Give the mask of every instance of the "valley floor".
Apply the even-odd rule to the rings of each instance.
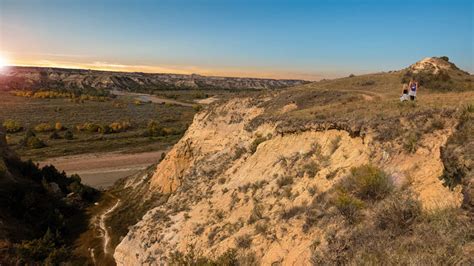
[[[162,155],[166,151],[155,151],[151,152],[147,152],[131,154],[123,154],[118,152],[96,153],[51,158],[39,162],[40,166],[53,164],[58,170],[67,172],[69,175],[74,174],[80,175],[83,183],[96,188],[107,188],[113,185],[114,182],[119,179],[133,174],[148,167],[150,165],[158,162]]]

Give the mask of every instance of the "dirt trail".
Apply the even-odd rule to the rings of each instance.
[[[107,229],[106,223],[105,221],[109,214],[113,212],[119,205],[120,203],[120,199],[117,199],[117,202],[110,208],[101,215],[100,214],[99,224],[99,228],[102,232],[103,234],[103,251],[105,255],[108,255],[109,253],[108,248],[110,240],[110,236]]]
[[[144,169],[150,165],[158,162],[161,156],[164,151],[155,151],[133,154],[123,154],[116,152],[87,154],[52,158],[39,162],[40,166],[52,164],[60,171],[65,171],[68,175],[75,174],[80,175],[83,182],[88,185],[98,188],[105,188],[110,186],[117,180],[123,177],[136,173],[136,172]]]
[[[119,96],[130,96],[135,97],[135,99],[145,102],[162,103],[176,104],[179,105],[183,106],[192,107],[196,105],[194,104],[188,103],[171,99],[159,97],[154,95],[142,93],[136,93],[121,91],[116,90],[112,91],[112,94]]]

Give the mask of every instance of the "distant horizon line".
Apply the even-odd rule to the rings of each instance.
[[[283,78],[260,76],[249,76],[229,75],[209,74],[205,74],[186,72],[188,73],[170,72],[165,71],[159,72],[142,71],[128,70],[124,70],[101,68],[89,68],[77,66],[51,66],[28,64],[15,64],[3,66],[6,68],[12,67],[35,68],[46,68],[66,70],[76,70],[87,71],[106,72],[121,73],[154,74],[162,74],[190,76],[194,75],[207,77],[226,78],[235,78],[250,79],[273,80],[298,81],[306,81],[311,82],[323,80],[334,79],[344,77],[343,75],[336,77],[323,77],[319,79],[309,79],[287,78]]]

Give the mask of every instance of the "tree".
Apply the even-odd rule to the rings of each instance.
[[[72,132],[73,131],[67,130],[64,135],[64,138],[67,140],[73,140],[74,138],[74,136]]]
[[[15,133],[19,132],[24,129],[23,128],[20,123],[14,120],[8,119],[10,120],[6,120],[3,124],[3,128],[4,127],[7,133]]]
[[[162,136],[163,134],[163,129],[159,124],[159,123],[153,120],[148,123],[147,130],[149,132],[147,132],[149,136]]]
[[[54,140],[60,139],[61,138],[59,134],[55,131],[49,136],[49,139]]]
[[[64,129],[63,125],[59,122],[56,122],[55,126],[55,130],[58,131],[60,131]]]

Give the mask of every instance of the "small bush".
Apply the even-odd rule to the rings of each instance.
[[[41,123],[37,125],[34,128],[35,131],[38,132],[49,132],[54,130],[54,128],[51,124],[47,123]]]
[[[127,121],[124,121],[120,122],[115,122],[110,124],[109,126],[111,133],[115,133],[124,132],[131,128],[131,123]]]
[[[239,236],[235,238],[235,242],[237,247],[243,249],[247,249],[251,247],[252,239],[250,235],[246,234],[245,235]]]
[[[252,210],[252,212],[247,222],[248,224],[252,224],[259,220],[263,219],[263,208],[262,206],[258,204],[254,204],[254,206]]]
[[[352,224],[359,220],[360,216],[361,216],[360,211],[363,207],[364,205],[362,201],[354,197],[347,193],[343,192],[339,192],[336,196],[334,203],[340,214],[344,216],[347,221]]]
[[[39,149],[45,147],[46,147],[46,145],[42,140],[35,136],[31,136],[33,137],[28,137],[26,140],[26,147],[34,149]]]
[[[4,128],[7,133],[15,133],[19,132],[23,130],[23,128],[20,123],[14,120],[9,119],[4,122],[3,125]]]
[[[263,236],[267,235],[268,231],[268,224],[265,222],[260,222],[255,225],[255,231],[259,234],[263,235]]]
[[[372,80],[370,80],[360,83],[361,86],[368,86],[375,85],[376,82]]]
[[[408,153],[415,153],[418,147],[418,143],[420,138],[420,134],[418,133],[410,133],[409,135],[404,138],[403,147],[404,150]]]
[[[268,139],[265,137],[260,136],[256,138],[252,143],[249,149],[250,150],[252,154],[256,152],[258,146],[262,143]]]
[[[342,185],[343,190],[350,192],[357,196],[359,198],[365,200],[379,200],[385,198],[393,189],[393,185],[388,175],[381,170],[373,166],[369,165],[364,165],[359,167],[351,169],[351,174],[347,178],[343,180]]]
[[[61,139],[61,137],[55,130],[54,132],[50,134],[49,139],[54,140]]]
[[[430,125],[432,129],[436,130],[440,130],[444,128],[445,126],[443,120],[439,119],[434,119],[431,121],[431,125]]]
[[[235,160],[239,159],[242,155],[246,153],[248,151],[243,147],[237,147],[235,151],[235,153],[233,157],[233,160]]]
[[[337,175],[338,171],[337,169],[335,170],[330,172],[326,175],[326,179],[330,180],[332,179]]]
[[[330,151],[331,155],[333,153],[339,148],[341,140],[342,140],[342,137],[341,136],[337,136],[337,137],[332,140],[331,139],[330,146]]]
[[[320,169],[319,165],[315,162],[312,161],[312,162],[305,164],[302,169],[308,176],[310,178],[314,178],[319,171],[320,171]]]
[[[293,182],[293,177],[289,176],[283,176],[278,179],[277,180],[277,184],[279,188],[293,184],[294,180]]]
[[[63,131],[61,130],[65,129],[63,125],[61,124],[63,123],[57,122],[56,122],[55,126],[55,130],[58,131]]]
[[[297,206],[294,206],[288,209],[284,209],[281,214],[281,218],[285,220],[288,220],[299,214],[304,212],[306,209],[306,205],[301,205]]]
[[[199,112],[202,110],[203,110],[203,106],[201,105],[197,105],[193,106],[194,111]]]
[[[474,104],[468,104],[464,106],[463,111],[467,113],[474,113]]]
[[[92,133],[96,133],[100,131],[101,126],[97,124],[89,122],[87,122],[81,125],[77,125],[76,128],[79,131],[84,131]]]
[[[409,228],[420,216],[422,212],[421,204],[416,200],[409,196],[395,195],[384,200],[377,209],[375,216],[376,223],[379,228],[385,230],[387,229],[396,232],[400,232],[405,230]]]
[[[73,135],[72,131],[69,130],[64,133],[64,138],[67,140],[72,140],[74,139],[74,135]]]
[[[59,244],[62,238],[57,231],[54,235],[49,228],[42,238],[24,241],[20,244],[16,244],[17,251],[20,258],[27,261],[31,260],[38,261],[44,261],[46,265],[58,265],[62,262],[66,261],[69,256],[64,247]]]
[[[155,136],[163,136],[164,134],[163,127],[157,122],[153,120],[150,120],[147,126],[147,132],[148,136],[152,137]]]

